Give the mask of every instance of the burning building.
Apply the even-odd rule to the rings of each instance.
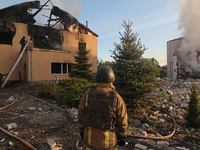
[[[180,48],[181,42],[182,42],[182,38],[178,38],[178,39],[171,40],[167,42],[167,77],[171,79],[176,79],[177,77],[177,68],[179,68],[178,66],[177,59],[177,55],[176,57],[175,53],[178,48]]]
[[[28,81],[32,83],[36,81],[53,81],[58,79],[62,79],[69,78],[69,75],[72,64],[75,63],[74,58],[78,51],[81,40],[85,44],[87,52],[89,51],[88,57],[90,58],[88,62],[94,64],[91,68],[92,72],[97,72],[97,41],[98,35],[91,30],[86,26],[82,24],[74,17],[69,13],[63,10],[56,6],[52,6],[50,10],[49,16],[46,25],[43,26],[35,25],[37,22],[34,17],[46,7],[50,0],[49,0],[44,4],[40,6],[40,1],[35,1],[27,2],[11,6],[6,8],[0,9],[0,71],[4,74],[10,72],[8,81],[23,80]],[[31,11],[32,9],[36,10],[35,12]]]
[[[199,45],[200,37],[200,28],[199,24],[200,16],[199,9],[200,1],[196,0],[197,1],[180,1],[181,7],[180,5],[181,10],[179,16],[179,31],[181,31],[182,35],[183,38],[175,39],[167,42],[167,65],[168,77],[172,79],[181,78],[200,78],[200,43]]]
[[[183,38],[179,38],[177,39],[171,40],[167,42],[167,74],[168,78],[172,79],[183,78],[192,78],[197,79],[195,78],[200,78],[200,57],[199,59],[200,54],[200,50],[197,49],[193,44],[194,43],[190,43]]]

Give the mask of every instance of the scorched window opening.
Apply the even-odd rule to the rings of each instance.
[[[70,63],[51,63],[51,74],[69,74],[70,73],[72,64]]]
[[[12,45],[12,41],[13,37],[12,33],[2,32],[0,32],[0,44]]]

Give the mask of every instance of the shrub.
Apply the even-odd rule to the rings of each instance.
[[[198,93],[196,89],[196,85],[193,81],[192,84],[190,97],[190,100],[188,108],[188,113],[185,117],[186,120],[188,125],[192,127],[200,127],[200,111],[199,104]]]
[[[57,100],[59,100],[58,88],[55,83],[45,82],[47,83],[43,83],[45,84],[39,89],[38,94],[39,96],[44,98],[49,99],[53,98]]]
[[[79,101],[84,93],[91,88],[93,88],[95,87],[95,83],[91,82],[86,79],[76,78],[72,78],[71,80],[65,79],[58,82],[60,96],[64,102],[65,103],[66,103],[68,107],[74,107],[78,108]]]
[[[79,101],[84,93],[91,88],[93,88],[95,87],[95,83],[91,82],[86,79],[77,78],[74,78],[70,79],[66,79],[59,81],[57,85],[54,83],[46,83],[39,89],[38,94],[41,97],[48,99],[52,98],[56,100],[57,100],[58,103],[66,104],[68,108],[69,107],[74,107],[78,108]]]

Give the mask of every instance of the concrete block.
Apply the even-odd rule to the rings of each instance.
[[[161,117],[164,116],[160,113],[159,113],[155,116],[157,117]]]
[[[149,124],[145,123],[143,123],[142,126],[144,128],[149,128]]]
[[[169,143],[165,141],[164,140],[163,145],[165,148],[169,147]]]
[[[147,132],[145,131],[144,130],[141,134],[146,137],[147,136]]]
[[[15,123],[11,123],[12,128],[17,128],[17,124]]]
[[[154,116],[158,114],[160,112],[158,111],[154,111],[153,114]]]
[[[180,105],[181,108],[188,108],[188,105],[190,104],[182,103]]]
[[[35,110],[36,110],[36,107],[30,107],[29,110],[32,110],[30,111]]]
[[[51,148],[55,147],[56,146],[56,142],[53,140],[51,139],[47,141],[47,142]]]
[[[8,131],[9,130],[13,128],[12,127],[9,123],[7,126]]]
[[[142,133],[143,131],[140,127],[138,130],[139,133]]]
[[[165,119],[159,119],[160,123],[163,124],[165,123]]]
[[[141,122],[137,119],[135,119],[134,122],[137,126],[140,126],[141,124]]]
[[[147,150],[147,146],[145,146],[141,144],[135,144],[134,148],[136,148],[140,150]]]
[[[11,102],[15,101],[15,100],[14,96],[10,96],[8,100],[7,98],[7,102]]]
[[[168,111],[170,111],[170,112],[174,109],[173,106],[170,106]]]
[[[142,134],[138,132],[137,135],[138,136],[144,136]]]
[[[17,128],[17,124],[15,123],[11,123],[6,125],[9,131],[9,129]]]
[[[150,121],[151,120],[155,120],[154,121],[159,119],[157,117],[150,115],[152,116],[149,116]]]
[[[163,145],[163,141],[157,141],[157,145],[162,146]]]
[[[52,150],[61,150],[59,149],[61,148],[56,146],[51,149]]]

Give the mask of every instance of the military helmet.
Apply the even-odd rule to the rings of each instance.
[[[99,68],[96,74],[96,82],[104,82],[111,83],[115,81],[115,75],[111,67],[106,66],[102,66],[104,67]]]

